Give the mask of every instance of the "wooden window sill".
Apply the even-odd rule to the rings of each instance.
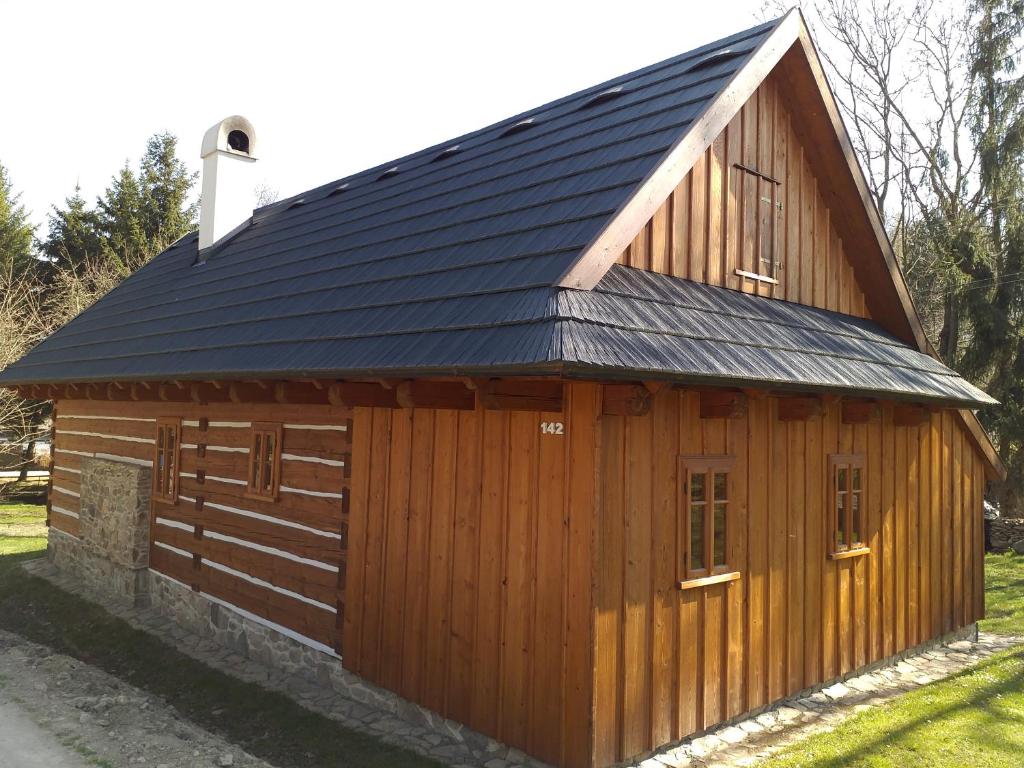
[[[244,498],[258,501],[269,502],[275,502],[279,501],[279,495],[266,495],[250,491],[244,491],[242,495]]]
[[[678,586],[680,590],[688,590],[718,584],[729,582],[740,579],[741,574],[738,570],[732,572],[724,573],[691,579],[679,582]]]
[[[767,275],[759,274],[740,269],[736,269],[734,274],[746,279],[775,285],[779,285],[779,280],[771,277]]]
[[[862,556],[870,553],[870,547],[857,547],[859,548],[852,549],[829,553],[828,558],[831,560],[838,560]]]
[[[160,504],[168,506],[176,506],[178,503],[178,497],[172,498],[162,497],[158,496],[154,496],[153,499],[154,503]]]

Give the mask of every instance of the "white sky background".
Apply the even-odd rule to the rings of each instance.
[[[150,2],[0,0],[5,115],[0,115],[0,158],[35,223],[42,226],[52,203],[63,203],[78,181],[88,202],[100,194],[126,159],[135,166],[149,136],[165,129],[179,136],[179,155],[196,171],[200,170],[199,149],[204,130],[227,115],[242,114],[251,120],[259,137],[257,177],[283,198],[445,140],[756,24],[764,0],[622,0],[618,2],[538,0],[393,2],[366,0],[358,2],[175,0]]]

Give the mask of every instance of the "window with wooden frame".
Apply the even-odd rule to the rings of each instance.
[[[154,500],[165,503],[176,503],[178,495],[181,420],[177,418],[157,418],[157,426],[153,467],[153,486],[152,491]]]
[[[834,559],[865,554],[869,551],[865,544],[864,469],[865,463],[863,454],[837,454],[829,457],[830,512],[828,529],[829,541],[829,556]]]
[[[734,460],[731,456],[680,457],[679,463],[682,488],[679,521],[679,534],[681,561],[679,586],[683,589],[731,580],[740,576],[729,566],[730,516],[729,479]]]
[[[736,177],[734,194],[739,208],[738,225],[742,228],[740,266],[735,274],[748,279],[776,284],[782,267],[779,243],[783,208],[780,181],[765,173],[737,162],[732,169]]]
[[[281,454],[281,437],[282,429],[280,423],[253,422],[250,447],[247,490],[249,495],[276,500],[279,491]]]

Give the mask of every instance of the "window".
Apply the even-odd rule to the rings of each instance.
[[[743,231],[740,237],[740,252],[741,266],[735,273],[747,279],[771,283],[778,283],[778,272],[781,268],[781,254],[778,246],[780,234],[783,205],[781,201],[781,182],[761,171],[737,163],[734,167],[735,178],[733,194],[739,209],[739,221]]]
[[[257,422],[252,424],[252,436],[250,446],[248,484],[248,494],[275,500],[278,496],[281,452],[281,424]]]
[[[681,457],[680,462],[680,476],[683,481],[682,506],[680,518],[680,539],[682,558],[680,586],[685,588],[689,583],[730,580],[726,578],[705,579],[722,575],[734,576],[728,564],[729,522],[729,475],[734,459],[728,456],[703,457]]]
[[[176,503],[178,494],[179,451],[180,447],[180,418],[158,418],[153,467],[153,496],[155,500],[166,503]]]
[[[860,454],[831,455],[829,460],[830,474],[830,489],[829,552],[832,557],[841,557],[864,553],[868,551],[865,545],[863,490],[864,486],[864,457]]]

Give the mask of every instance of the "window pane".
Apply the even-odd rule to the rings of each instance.
[[[841,547],[846,544],[845,538],[846,524],[846,503],[845,505],[846,496],[846,492],[838,492],[836,498],[836,508],[837,512],[836,531],[836,544]]]
[[[836,480],[836,492],[843,492],[847,490],[847,469],[845,466],[837,467]]]
[[[861,490],[861,469],[858,467],[854,467],[852,470],[852,486],[853,490]]]
[[[156,458],[154,470],[156,481],[156,490],[158,495],[163,495],[165,487],[165,471],[164,467],[166,454],[164,449],[165,433],[165,427],[158,427],[156,449]]]
[[[714,475],[714,500],[723,500],[727,499],[727,473],[716,472]]]
[[[254,436],[252,451],[250,458],[251,463],[250,470],[250,478],[249,483],[251,488],[255,490],[260,487],[259,480],[259,471],[262,442],[260,433]]]
[[[863,538],[861,532],[861,492],[857,489],[851,496],[851,509],[852,523],[851,544],[863,542]]]
[[[724,503],[716,503],[714,506],[714,566],[721,566],[726,565],[726,531],[727,505]]]
[[[702,473],[698,474],[696,473],[691,476],[691,502],[700,503],[706,501],[706,475]]]
[[[701,570],[706,567],[704,555],[705,551],[705,504],[691,504],[690,511],[690,562],[689,566],[691,570]]]
[[[269,494],[272,490],[272,477],[274,450],[274,436],[269,433],[264,436],[264,446],[262,491]]]
[[[168,477],[166,488],[167,493],[172,493],[173,485],[173,479],[177,469],[175,464],[176,448],[176,436],[174,428],[168,426],[167,433],[166,442]]]

